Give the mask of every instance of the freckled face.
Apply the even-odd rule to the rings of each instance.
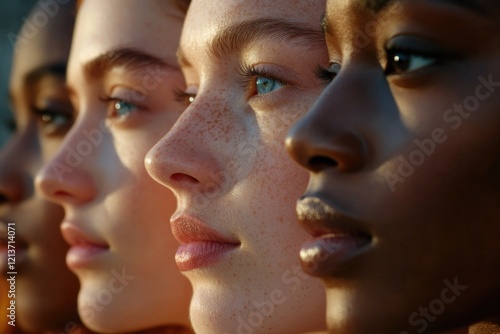
[[[312,255],[322,255],[318,247],[307,245],[302,253],[305,266],[311,266],[311,273],[322,278],[327,286],[329,330],[333,333],[405,333],[447,331],[499,314],[500,274],[496,265],[500,260],[498,241],[500,188],[500,133],[497,128],[500,123],[500,13],[497,1],[477,1],[482,10],[478,12],[457,1],[398,1],[378,13],[361,7],[358,1],[331,1],[327,4],[327,43],[332,64],[332,81],[311,111],[294,127],[287,142],[292,156],[311,172],[311,180],[303,202],[298,207],[304,227],[317,237],[315,246],[342,246],[346,253],[320,261]],[[358,248],[345,243],[346,238],[332,236],[339,229],[352,236],[370,235],[370,243]],[[370,36],[362,42],[361,35]]]
[[[144,158],[147,152],[170,128],[184,108],[184,104],[177,101],[173,92],[184,89],[184,81],[175,60],[184,15],[173,2],[121,0],[111,1],[85,0],[79,10],[68,70],[68,83],[72,92],[71,99],[77,111],[77,120],[56,156],[39,176],[39,185],[47,197],[63,205],[66,213],[62,229],[64,237],[72,246],[67,257],[68,266],[75,272],[81,283],[78,304],[83,322],[95,331],[124,333],[159,326],[188,325],[188,308],[191,290],[188,280],[179,273],[174,262],[174,255],[178,244],[173,237],[168,223],[176,205],[173,194],[150,178],[144,166]]]
[[[307,174],[290,161],[283,146],[285,135],[290,125],[306,111],[324,87],[314,71],[321,64],[325,65],[326,55],[319,23],[323,10],[324,1],[275,1],[271,3],[229,0],[221,2],[192,1],[181,40],[180,60],[192,102],[171,131],[148,153],[147,164],[150,174],[175,192],[179,204],[172,223],[176,237],[184,243],[177,253],[177,262],[194,286],[194,297],[191,304],[191,318],[195,330],[204,333],[293,333],[321,330],[324,325],[324,292],[322,286],[301,271],[298,259],[298,246],[309,238],[298,226],[294,212],[295,201],[307,184]]]

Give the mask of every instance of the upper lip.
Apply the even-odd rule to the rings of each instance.
[[[241,243],[231,238],[224,236],[217,231],[207,226],[198,219],[191,216],[184,215],[172,216],[170,223],[174,237],[181,243],[199,242],[202,241],[215,242],[239,245]]]
[[[369,234],[359,229],[359,222],[342,214],[332,206],[328,204],[321,198],[314,196],[307,196],[297,201],[296,209],[297,217],[302,227],[310,234],[314,237],[320,237],[326,235],[348,235],[369,237]]]
[[[108,245],[104,242],[97,239],[99,238],[94,237],[88,232],[84,230],[75,224],[67,221],[61,224],[61,231],[64,239],[70,246],[87,245],[92,245],[105,248],[108,248]]]

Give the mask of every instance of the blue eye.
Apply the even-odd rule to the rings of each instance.
[[[120,117],[125,117],[135,112],[139,109],[138,105],[125,101],[123,99],[116,97],[102,96],[104,97],[100,97],[100,100],[108,105],[108,113],[107,117],[110,118]]]
[[[138,107],[133,104],[117,99],[114,102],[114,109],[117,115],[121,117],[126,116],[137,109],[137,108]]]
[[[262,95],[270,93],[283,87],[283,83],[279,82],[279,81],[266,77],[261,76],[257,76],[255,84],[258,95]]]

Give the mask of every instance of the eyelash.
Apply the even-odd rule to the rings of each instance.
[[[256,77],[264,77],[272,80],[276,82],[284,87],[288,86],[290,84],[281,79],[276,77],[272,72],[265,68],[259,69],[247,65],[242,63],[238,71],[239,80],[239,85],[248,92],[248,98],[253,97],[258,94],[253,94],[252,91],[256,91]]]
[[[315,72],[317,78],[326,86],[332,82],[338,74],[340,70],[340,64],[336,63],[332,63],[328,68],[326,68],[322,66],[318,66]]]
[[[105,95],[98,98],[103,102],[108,104],[109,106],[107,118],[114,118],[125,117],[122,115],[120,115],[116,113],[115,104],[117,103],[121,103],[121,102],[134,106],[134,110],[129,113],[134,113],[138,110],[145,110],[146,108],[136,103],[131,102],[127,99],[122,98],[118,97],[113,97],[108,95]],[[113,108],[114,112],[110,110]]]
[[[52,135],[63,134],[72,126],[74,119],[74,115],[59,111],[55,111],[48,109],[43,109],[33,108],[33,111],[37,116],[41,125],[46,132],[48,134]],[[63,123],[57,123],[60,117],[64,118]]]
[[[390,67],[391,63],[394,59],[397,54],[404,54],[410,56],[423,57],[421,58],[433,59],[435,60],[432,64],[424,67],[423,68],[434,65],[438,65],[443,62],[444,58],[443,54],[437,54],[434,52],[427,52],[423,50],[418,50],[414,48],[406,47],[398,45],[394,45],[385,49],[387,63],[384,70],[386,76],[397,74],[394,69]]]
[[[188,105],[194,102],[195,98],[196,98],[196,94],[194,94],[188,93],[183,90],[178,88],[174,88],[173,92],[176,101]]]

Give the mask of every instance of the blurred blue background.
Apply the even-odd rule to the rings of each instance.
[[[9,117],[8,96],[8,84],[12,60],[13,47],[8,37],[9,33],[13,33],[17,35],[19,30],[23,23],[23,19],[29,14],[29,12],[36,2],[35,0],[2,0],[0,3],[0,148],[5,143],[9,135],[9,131],[5,128],[5,120]]]

